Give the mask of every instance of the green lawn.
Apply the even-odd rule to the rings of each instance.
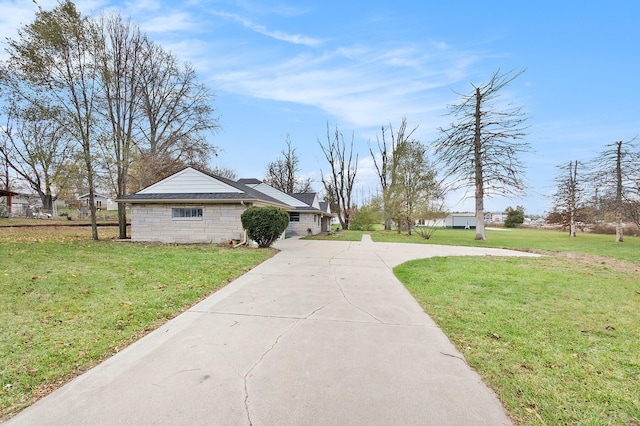
[[[9,416],[74,376],[118,351],[272,255],[273,250],[232,249],[210,245],[175,245],[145,244],[114,241],[118,228],[101,228],[100,233],[104,241],[90,241],[90,228],[35,227],[31,228],[0,228],[0,375],[0,419]]]

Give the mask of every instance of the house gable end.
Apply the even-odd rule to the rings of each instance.
[[[243,191],[220,180],[210,175],[201,172],[189,167],[158,182],[138,192],[138,194],[183,194],[206,193],[215,193],[222,194],[227,193],[231,194],[236,193],[236,194],[243,193]]]
[[[311,206],[316,209],[321,210],[320,204],[319,201],[317,194],[314,194],[313,202],[312,202]]]

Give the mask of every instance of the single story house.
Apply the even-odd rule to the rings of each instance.
[[[330,213],[310,205],[291,195],[278,190],[257,179],[243,179],[235,181],[189,167],[135,193],[119,198],[116,202],[129,204],[131,211],[131,237],[133,241],[148,241],[194,243],[223,243],[230,240],[240,241],[246,239],[240,218],[245,209],[251,206],[273,206],[281,208],[289,213],[290,223],[285,235],[304,235],[321,233],[323,218],[330,217]]]
[[[117,210],[117,203],[107,196],[102,194],[96,193],[94,195],[94,202],[96,209],[101,210]],[[88,207],[89,203],[89,193],[81,195],[77,199],[82,202],[83,205]]]
[[[462,229],[476,229],[476,218],[475,213],[451,213],[446,216],[445,221],[445,228]]]

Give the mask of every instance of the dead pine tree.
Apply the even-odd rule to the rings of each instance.
[[[520,107],[507,102],[498,103],[502,89],[522,74],[524,70],[517,72],[512,71],[502,74],[497,70],[488,82],[478,86],[474,85],[472,92],[461,96],[461,103],[449,105],[450,114],[458,120],[445,128],[440,128],[441,135],[434,144],[434,152],[442,167],[450,190],[474,187],[476,224],[476,240],[486,240],[484,222],[484,198],[495,195],[512,196],[521,194],[525,190],[524,175],[524,166],[518,155],[530,150],[530,145],[523,140],[527,133],[525,123],[527,117]]]

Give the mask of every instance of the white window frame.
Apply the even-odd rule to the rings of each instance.
[[[171,207],[171,216],[172,220],[185,220],[190,221],[203,219],[203,207]]]

